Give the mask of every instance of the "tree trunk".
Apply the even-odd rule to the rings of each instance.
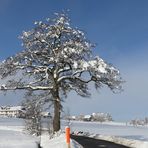
[[[57,92],[56,97],[54,101],[54,112],[53,125],[53,131],[56,132],[60,130],[60,115],[61,107],[59,95]]]

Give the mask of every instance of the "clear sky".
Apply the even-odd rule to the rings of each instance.
[[[71,93],[68,97],[64,105],[66,109],[69,106],[71,114],[77,114],[84,113],[88,114],[94,112],[110,112],[115,120],[128,120],[134,118],[141,118],[148,115],[147,106],[148,108],[148,31],[148,0],[0,0],[0,60],[2,60],[22,50],[21,42],[18,38],[22,31],[31,29],[35,20],[43,20],[48,17],[52,17],[54,12],[60,12],[69,9],[69,15],[71,19],[72,26],[77,27],[85,31],[88,39],[98,46],[94,49],[94,53],[102,57],[102,58],[116,66],[121,72],[123,79],[127,81],[124,85],[124,91],[120,94],[114,94],[106,88],[99,91],[91,90],[93,95],[90,99],[78,97],[75,93]],[[0,105],[9,104],[15,104],[23,96],[9,93],[7,96],[3,96],[0,92]]]

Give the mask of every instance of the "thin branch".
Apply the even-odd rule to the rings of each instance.
[[[29,85],[35,84],[44,80],[46,78],[43,77],[38,80],[33,82],[28,83],[30,84]]]
[[[63,76],[61,77],[56,81],[59,83],[64,80],[72,80],[76,79],[84,83],[88,83],[94,80],[92,78],[88,80],[85,80],[79,77],[73,76]]]
[[[65,63],[64,64],[64,68],[58,70],[58,75],[60,75],[60,73],[64,73],[64,72],[72,70],[72,66],[67,62]],[[68,65],[68,67],[65,66]]]

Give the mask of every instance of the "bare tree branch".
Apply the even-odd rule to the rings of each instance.
[[[4,91],[9,90],[15,90],[22,89],[26,90],[24,89],[38,90],[51,90],[54,88],[52,87],[38,86],[34,86],[28,85],[20,87],[22,86],[11,87],[7,87],[9,88],[3,86],[2,84],[0,90],[6,90]]]

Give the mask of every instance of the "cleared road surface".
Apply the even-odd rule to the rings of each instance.
[[[114,142],[110,142],[103,140],[96,139],[83,136],[71,135],[71,138],[78,142],[80,144],[85,148],[129,148],[129,147],[113,143]]]

